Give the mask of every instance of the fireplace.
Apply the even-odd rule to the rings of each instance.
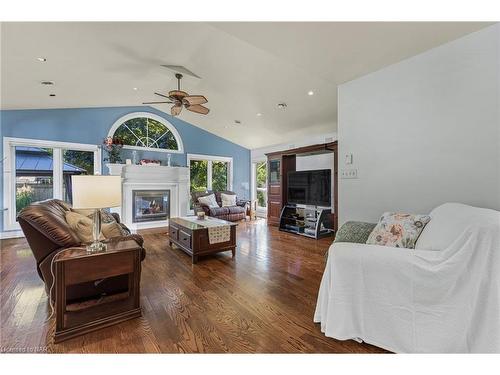
[[[133,223],[167,220],[170,214],[170,190],[132,190],[133,202],[133,215],[132,219]]]

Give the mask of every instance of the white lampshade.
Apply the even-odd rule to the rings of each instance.
[[[98,175],[94,176],[82,176],[74,175],[72,178],[72,187],[73,207],[83,209],[96,209],[114,207],[121,205],[121,176],[102,176]]]

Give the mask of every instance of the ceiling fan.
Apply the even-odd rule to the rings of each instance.
[[[189,95],[185,92],[180,90],[180,82],[183,76],[182,74],[176,73],[175,76],[178,81],[178,86],[177,90],[169,91],[168,95],[163,94],[155,92],[155,95],[168,99],[168,101],[143,102],[143,104],[160,104],[169,103],[174,104],[171,108],[171,114],[174,116],[178,116],[182,110],[183,106],[188,110],[197,113],[205,115],[209,113],[209,109],[201,105],[208,102],[204,96],[200,95]]]

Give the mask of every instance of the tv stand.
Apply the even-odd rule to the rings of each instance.
[[[280,217],[279,230],[282,231],[292,233],[311,238],[318,239],[324,237],[330,236],[335,232],[330,228],[332,227],[331,218],[331,208],[307,207],[299,207],[295,205],[286,204],[282,209]]]

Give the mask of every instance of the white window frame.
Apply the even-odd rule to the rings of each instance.
[[[257,158],[252,160],[251,169],[251,183],[252,181],[251,188],[252,186],[251,193],[251,199],[253,200],[257,200],[257,190],[256,171],[256,167],[258,163],[265,162],[267,168],[267,158],[263,157],[265,158]],[[267,212],[268,208],[266,207],[261,207],[257,205],[256,212],[258,216],[265,217],[267,216]],[[267,180],[268,176],[266,172],[266,198],[268,193],[267,188]]]
[[[208,162],[207,169],[207,189],[212,191],[212,162],[217,161],[226,162],[229,164],[228,173],[228,185],[227,190],[232,191],[233,189],[233,157],[226,157],[209,155],[197,154],[187,154],[187,165],[190,171],[190,165],[192,160],[202,160]],[[191,187],[190,180],[190,173],[189,176],[189,188]]]
[[[117,129],[125,122],[132,119],[137,118],[143,117],[147,118],[152,119],[161,123],[167,127],[173,134],[178,146],[178,150],[137,146],[128,145],[124,145],[123,148],[126,149],[148,151],[183,154],[184,150],[182,140],[176,128],[169,121],[164,118],[152,113],[148,112],[134,112],[123,116],[116,120],[113,124],[108,133],[108,136],[113,137]]]
[[[53,199],[63,199],[63,159],[62,150],[70,150],[94,152],[94,174],[100,174],[102,168],[101,157],[101,148],[97,145],[32,139],[25,138],[3,137],[3,159],[4,163],[3,176],[3,195],[4,211],[3,213],[4,231],[17,230],[21,229],[16,219],[16,207],[15,203],[16,187],[16,180],[15,176],[16,170],[15,147],[21,146],[47,148],[53,149]]]

